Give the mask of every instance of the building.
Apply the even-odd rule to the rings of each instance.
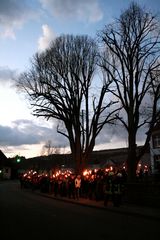
[[[153,174],[160,174],[160,123],[157,123],[157,124],[154,128],[152,132],[152,134],[150,144],[150,149],[151,165],[151,170]]]
[[[45,171],[49,172],[51,170],[66,169],[74,169],[75,167],[75,163],[73,159],[72,158],[71,154],[54,154],[47,156],[39,156],[32,158],[18,157],[18,159],[17,160],[17,156],[13,158],[7,158],[0,150],[0,165],[1,177],[3,177],[3,179],[13,179],[18,177],[20,173],[27,171],[25,170],[30,170],[32,169],[41,172]],[[112,167],[116,170],[124,167],[127,159],[127,155],[128,149],[126,148],[119,148],[117,149],[113,149],[94,151],[92,153],[86,168],[93,169],[104,169]],[[139,162],[140,168],[144,170],[145,166],[147,166],[147,168],[150,168],[150,154],[148,150]],[[141,147],[137,147],[137,151],[139,148]]]
[[[40,156],[32,158],[24,159],[22,159],[22,161],[18,163],[15,162],[16,168],[17,166],[18,171],[22,171],[22,172],[28,169],[40,170],[44,170],[48,171],[52,169],[54,169],[69,168],[74,169],[75,165],[75,163],[73,159],[72,158],[71,154],[51,154],[53,155],[45,156]],[[124,167],[127,159],[127,153],[128,149],[126,148],[120,148],[116,149],[113,149],[94,151],[93,152],[87,166],[86,167],[91,169],[96,168],[101,168],[101,169],[113,167],[113,168],[118,169]],[[140,161],[140,165],[143,170],[145,166],[150,167],[150,156],[149,151],[145,153],[145,154]]]
[[[8,159],[2,151],[0,149],[0,180],[5,179],[10,179],[11,177],[11,168],[10,163]]]

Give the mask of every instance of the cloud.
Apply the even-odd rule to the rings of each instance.
[[[127,133],[126,132],[122,126],[116,125],[105,125],[104,127],[98,136],[97,135],[96,141],[96,145],[107,144],[112,144],[117,142],[122,143],[122,142],[126,142]]]
[[[54,148],[59,147],[64,147],[69,150],[69,143],[65,137],[57,133],[56,126],[56,122],[53,122],[52,127],[44,126],[48,124],[36,123],[32,120],[20,119],[12,122],[12,127],[8,126],[4,126],[0,125],[0,149],[4,149],[3,151],[10,156],[14,156],[13,155],[18,152],[22,155],[28,157],[39,156],[37,155],[41,154],[42,148],[49,140]],[[107,149],[120,148],[127,147],[127,134],[123,127],[118,125],[110,127],[106,125],[102,131],[98,136],[96,140],[96,144],[93,150]],[[145,131],[139,131],[137,142],[138,145],[142,145],[144,140],[145,135]]]
[[[21,28],[24,23],[31,19],[35,19],[37,17],[38,13],[39,12],[35,13],[35,12],[30,6],[27,0],[20,1],[16,0],[1,0],[0,3],[0,37],[6,38],[10,38],[15,39],[15,30]]]
[[[95,149],[106,149],[111,148],[109,149],[116,148],[127,147],[128,145],[128,134],[126,130],[122,125],[118,123],[119,124],[113,125],[105,125],[104,127],[96,139],[96,144]],[[146,131],[145,127],[141,127],[137,133],[137,145],[143,145],[146,138]]]
[[[43,51],[47,48],[48,48],[51,42],[55,37],[56,36],[55,34],[50,27],[46,24],[44,25],[42,25],[42,27],[43,35],[39,38],[38,43],[38,49],[39,51]]]
[[[0,125],[0,146],[17,146],[35,144],[45,143],[49,141],[49,140],[52,142],[53,146],[67,146],[70,144],[69,143],[65,137],[60,134],[57,133],[56,124],[56,122],[50,127],[43,126],[42,123],[35,123],[34,121],[30,120],[21,119],[13,122],[12,123],[12,127],[8,126],[4,126]],[[111,126],[107,124],[97,137],[96,139],[96,143],[97,147],[102,144],[113,144],[112,148],[114,148],[114,142],[116,146],[117,143],[123,143],[127,144],[127,133],[122,126],[116,125]],[[138,134],[138,141],[143,141],[145,136],[145,132],[143,128]]]
[[[61,135],[57,133],[56,126],[56,124],[48,126],[44,126],[48,124],[47,123],[41,122],[36,122],[32,120],[30,120],[21,119],[13,122],[12,123],[12,127],[8,126],[4,126],[0,125],[0,149],[5,153],[7,157],[12,157],[18,154],[27,158],[34,157],[38,156],[42,154],[42,150],[45,144],[46,144],[49,140],[54,148],[60,148],[69,149],[68,144],[69,144],[66,138],[65,138]]]
[[[11,146],[32,145],[30,144],[39,144],[43,142],[47,142],[48,140],[52,140],[53,145],[58,146],[62,145],[66,145],[67,143],[66,139],[63,137],[58,136],[57,132],[56,131],[56,127],[51,127],[53,128],[41,126],[34,122],[30,120],[26,120],[20,119],[21,120],[17,120],[12,123],[13,127],[8,126],[4,126],[0,125],[0,146],[8,147]]]
[[[7,156],[12,156],[19,151],[19,154],[28,157],[39,156],[37,155],[41,154],[42,148],[48,141],[51,141],[52,146],[56,148],[57,147],[64,147],[69,150],[69,143],[67,139],[62,135],[57,133],[57,128],[56,130],[57,122],[53,121],[49,127],[43,122],[38,123],[31,120],[20,119],[12,122],[12,126],[4,126],[0,125],[0,149],[4,149],[3,151],[9,155]],[[105,127],[96,140],[96,145],[94,149],[95,150],[112,148],[116,148],[120,146],[120,143],[122,143],[121,147],[124,147],[124,140],[125,138],[123,129],[117,136],[115,131],[116,127]]]
[[[11,70],[10,68],[6,67],[1,67],[0,65],[0,84],[3,84],[12,83],[10,82],[14,79],[16,79],[17,75],[18,74],[16,70]]]
[[[99,5],[98,0],[82,0],[78,1],[72,0],[38,0],[42,3],[42,7],[47,10],[50,11],[53,16],[60,19],[75,19],[75,18],[80,21],[85,22],[93,23],[99,21],[103,18],[103,14],[102,10]]]

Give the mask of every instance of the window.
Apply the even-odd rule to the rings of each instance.
[[[160,148],[160,135],[154,135],[153,138],[153,148]]]
[[[154,158],[154,168],[160,172],[160,155],[155,155]]]

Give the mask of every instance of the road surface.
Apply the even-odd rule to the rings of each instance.
[[[0,240],[6,240],[13,239],[17,240],[32,239],[38,240],[45,239],[47,240],[52,239],[59,240],[63,239],[88,240],[121,240],[119,239],[128,240],[139,240],[137,239],[154,240],[159,239],[160,233],[160,223],[156,220],[130,215],[123,214],[100,209],[97,209],[60,201],[44,197],[37,194],[28,189],[20,190],[19,182],[15,181],[0,182]]]

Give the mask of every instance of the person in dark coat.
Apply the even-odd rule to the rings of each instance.
[[[113,172],[109,172],[109,173],[105,180],[104,187],[104,206],[107,206],[109,201],[113,201],[113,180],[114,174]]]
[[[113,204],[115,207],[119,207],[121,204],[122,192],[123,188],[122,175],[121,173],[117,173],[117,174],[114,179],[113,182]]]

